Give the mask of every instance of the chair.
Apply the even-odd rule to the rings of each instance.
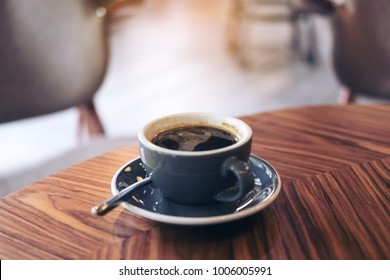
[[[332,23],[334,41],[333,52],[333,63],[335,72],[343,87],[341,97],[341,103],[347,103],[354,102],[357,97],[366,95],[371,97],[390,98],[390,41],[388,37],[390,33],[390,23],[389,19],[390,11],[390,1],[386,0],[376,0],[372,1],[362,0],[298,0],[299,8],[314,12],[322,12],[330,15]]]
[[[0,123],[8,122],[43,115],[74,107],[80,108],[80,131],[87,130],[91,136],[104,135],[104,129],[93,102],[93,98],[103,79],[106,71],[108,53],[105,35],[104,19],[96,15],[96,7],[93,1],[67,0],[32,0],[28,1],[18,0],[1,0],[0,6]]]
[[[0,176],[0,198],[34,181],[81,161],[118,147],[127,145],[136,140],[132,137],[109,139],[104,137],[104,128],[94,105],[94,97],[105,76],[108,62],[108,48],[106,34],[105,13],[113,12],[124,5],[133,3],[128,0],[0,0],[0,124],[10,124],[14,121],[41,116],[74,107],[79,110],[79,131],[80,138],[84,136],[83,132],[87,132],[89,137],[87,145],[79,145],[73,150],[67,151],[44,162],[33,163],[27,168],[22,168]]]
[[[228,31],[228,46],[231,51],[238,56],[245,67],[245,56],[255,47],[253,43],[254,32],[251,32],[253,26],[261,24],[262,25],[270,24],[277,27],[279,23],[284,23],[287,27],[291,27],[291,41],[290,46],[292,51],[296,54],[306,63],[312,66],[317,63],[317,43],[315,31],[312,19],[309,13],[294,9],[294,5],[290,4],[292,0],[233,0],[232,5]],[[275,50],[275,46],[264,47],[263,46],[254,53],[263,54],[264,51],[271,51]],[[256,34],[260,37],[265,34]],[[274,32],[278,32],[277,28]]]

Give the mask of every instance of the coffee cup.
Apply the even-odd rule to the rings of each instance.
[[[138,135],[139,148],[141,159],[150,179],[160,190],[165,197],[178,203],[195,205],[210,203],[214,201],[222,201],[229,202],[239,200],[254,187],[254,177],[247,163],[251,153],[252,131],[247,124],[237,118],[207,113],[185,113],[162,117],[155,120],[146,125]]]
[[[153,183],[167,199],[183,204],[196,205],[211,203],[216,201],[227,202],[238,201],[254,188],[254,176],[247,162],[250,156],[252,139],[252,130],[247,124],[237,118],[207,113],[185,113],[167,116],[157,119],[146,125],[138,135],[139,149],[142,163],[148,175],[145,179],[140,180],[122,191],[91,209],[92,214],[104,215],[131,196],[133,191],[147,184]]]

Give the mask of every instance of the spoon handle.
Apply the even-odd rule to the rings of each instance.
[[[117,194],[111,197],[95,206],[91,208],[91,213],[95,215],[103,216],[104,215],[116,207],[121,203],[125,201],[132,195],[133,191],[151,182],[151,177],[148,177],[131,185],[127,187],[121,191]]]

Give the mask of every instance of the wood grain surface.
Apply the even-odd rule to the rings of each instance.
[[[308,107],[259,114],[241,118],[251,126],[254,132],[253,153],[267,160],[278,170],[282,180],[282,191],[274,203],[259,213],[239,221],[217,225],[196,227],[167,225],[140,218],[119,207],[104,217],[96,217],[90,214],[90,208],[111,195],[110,182],[113,175],[123,164],[138,156],[137,145],[115,150],[57,173],[8,196],[0,201],[0,259],[7,259],[390,259],[390,105],[350,105],[335,106]]]

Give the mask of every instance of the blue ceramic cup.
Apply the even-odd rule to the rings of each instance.
[[[247,163],[250,157],[252,137],[252,130],[247,124],[240,120],[232,117],[206,113],[185,113],[163,117],[155,120],[146,125],[143,130],[139,132],[138,137],[141,159],[152,183],[159,188],[165,197],[176,202],[184,204],[204,204],[216,201],[237,201],[250,191],[254,186],[254,177]],[[161,132],[176,128],[195,126],[203,126],[221,129],[234,136],[236,142],[226,147],[203,151],[191,151],[173,150],[153,144],[152,139]]]

